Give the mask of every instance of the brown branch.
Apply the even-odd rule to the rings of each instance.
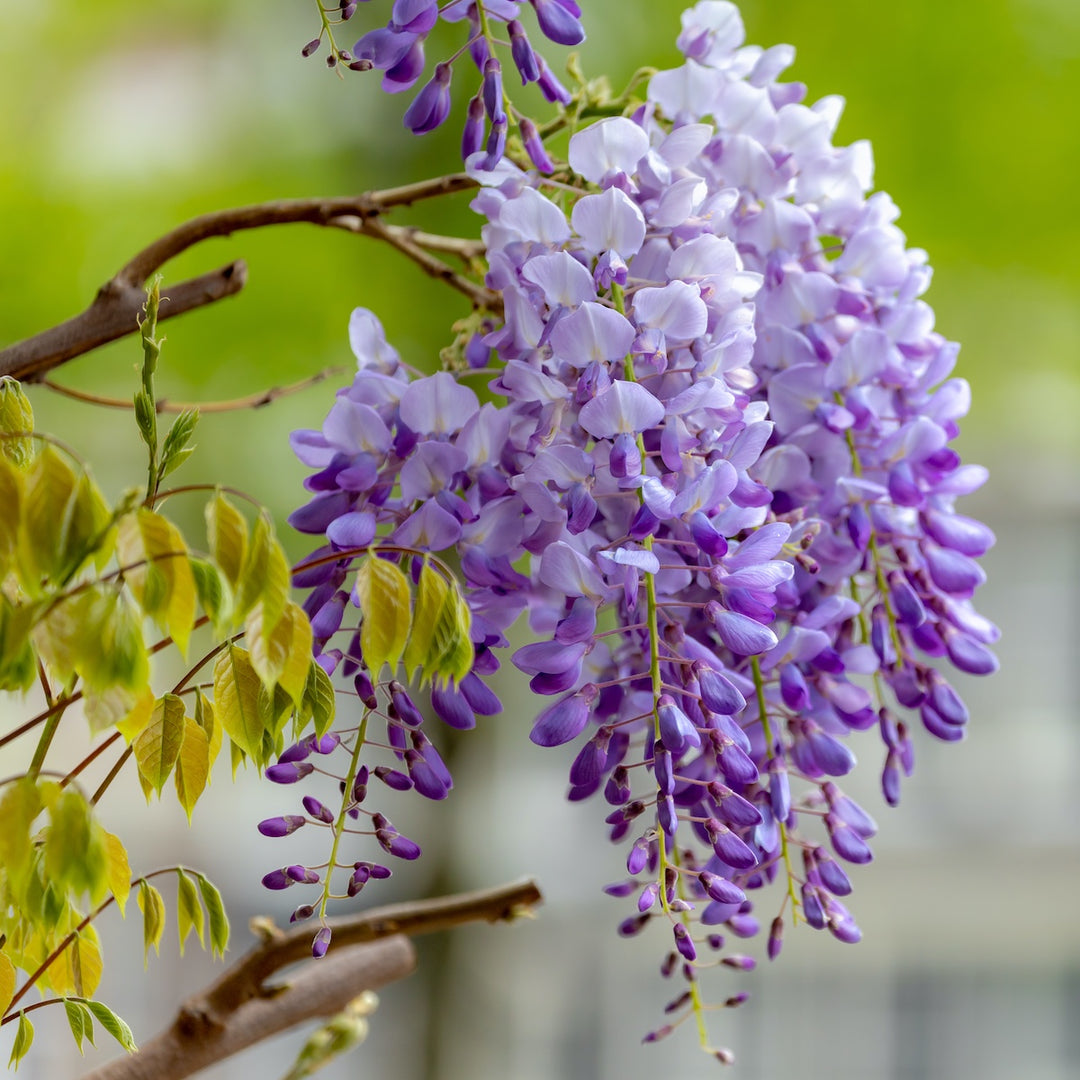
[[[429,273],[467,295],[475,303],[499,307],[498,295],[464,278],[420,248],[386,231],[378,218],[388,210],[436,196],[471,189],[476,182],[462,173],[392,189],[345,197],[279,200],[200,215],[175,228],[139,252],[101,288],[85,312],[38,334],[0,350],[0,374],[28,381],[40,380],[49,371],[75,357],[135,331],[145,299],[143,283],[171,259],[201,241],[244,230],[282,224],[301,223],[340,228],[382,239],[403,251]],[[169,286],[158,319],[167,319],[235,294],[246,284],[246,264],[239,259],[217,270]]]
[[[409,936],[443,930],[469,922],[511,920],[528,912],[543,899],[535,883],[527,880],[500,887],[439,898],[384,906],[363,914],[330,920],[333,934],[330,952],[321,960],[311,959],[312,926],[307,924],[284,931],[273,928],[264,932],[262,941],[222,975],[218,981],[183,1004],[173,1024],[146,1044],[137,1054],[110,1063],[89,1074],[83,1080],[178,1080],[307,1019],[336,1015],[361,992],[407,976],[414,968],[415,958]],[[284,984],[267,982],[284,967],[303,961],[305,965]]]
[[[184,1014],[134,1054],[109,1062],[87,1075],[83,1080],[180,1080],[306,1020],[335,1016],[361,993],[404,978],[415,969],[415,951],[408,938],[398,935],[371,944],[354,946],[332,952],[320,961],[313,961],[276,994],[245,1002],[223,1026],[206,1033],[199,1025],[188,1026]]]

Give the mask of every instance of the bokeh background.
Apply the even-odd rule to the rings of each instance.
[[[1074,198],[1080,166],[1080,5],[1074,0],[919,0],[884,6],[857,0],[744,0],[749,41],[797,45],[796,78],[849,101],[837,142],[873,139],[879,185],[895,196],[910,243],[930,251],[939,329],[963,343],[959,371],[973,383],[976,402],[959,444],[966,458],[989,465],[994,480],[963,507],[998,532],[978,606],[1003,626],[1000,675],[961,687],[975,714],[963,746],[920,741],[917,773],[898,812],[882,807],[871,777],[849,786],[879,816],[876,863],[856,873],[854,903],[865,941],[854,949],[807,930],[789,936],[781,962],[747,976],[718,976],[717,998],[744,987],[755,995],[743,1009],[714,1018],[714,1037],[737,1050],[742,1080],[1014,1080],[1063,1080],[1080,1075],[1079,752],[1076,672],[1080,477],[1080,225]],[[351,193],[453,169],[458,125],[420,141],[400,127],[403,100],[388,100],[360,75],[341,80],[298,50],[319,28],[314,3],[255,0],[101,0],[75,5],[0,0],[0,345],[15,341],[83,309],[103,281],[149,240],[195,213],[274,197]],[[563,805],[565,761],[524,739],[529,705],[506,684],[507,714],[446,745],[459,783],[448,805],[403,808],[399,826],[425,843],[425,858],[396,877],[385,898],[538,875],[549,899],[538,920],[523,926],[472,929],[422,943],[421,974],[386,991],[367,1046],[324,1075],[392,1080],[501,1076],[522,1080],[713,1075],[690,1034],[649,1048],[637,1045],[667,998],[655,970],[663,946],[614,938],[621,908],[598,889],[620,875],[620,854],[606,845],[596,805]],[[245,256],[251,280],[241,296],[167,324],[159,393],[178,399],[215,400],[286,383],[350,360],[345,329],[352,306],[374,308],[407,361],[431,366],[464,304],[370,240],[294,225],[205,244],[167,268],[172,281]],[[253,830],[259,818],[284,810],[282,792],[221,770],[190,831],[174,801],[146,809],[132,777],[105,802],[107,824],[121,829],[141,870],[179,858],[206,869],[227,894],[239,951],[248,916],[265,911],[286,919],[290,904],[256,884],[282,854]],[[260,410],[204,419],[188,478],[241,486],[283,517],[305,497],[285,438],[292,428],[318,426],[332,397],[328,383]],[[210,965],[190,949],[182,962],[170,941],[144,974],[137,925],[111,917],[101,928],[112,952],[101,994],[145,1037],[167,1020],[181,995],[208,981]],[[587,0],[586,71],[607,72],[618,87],[639,64],[674,65],[679,0]],[[111,496],[140,481],[144,466],[134,424],[120,414],[33,390],[39,423],[83,451]],[[55,377],[70,386],[129,398],[139,356],[131,338],[67,365]],[[22,1069],[28,1077],[75,1076],[83,1069],[64,1027],[38,1011],[38,1045]],[[301,1038],[296,1033],[206,1074],[222,1078],[281,1075]],[[464,200],[414,219],[460,230],[474,228]],[[0,704],[5,730],[25,715],[18,701]],[[196,531],[199,507],[173,509]],[[304,554],[303,540],[283,530],[292,555]],[[0,762],[6,775],[27,748]]]

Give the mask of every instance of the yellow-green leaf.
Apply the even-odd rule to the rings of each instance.
[[[131,870],[126,850],[118,837],[106,830],[104,834],[107,858],[107,883],[109,890],[115,898],[122,915],[126,915],[126,903],[130,894],[131,880]]]
[[[212,954],[223,956],[227,948],[230,930],[229,923],[219,891],[204,875],[198,873],[197,879],[201,896],[208,916]]]
[[[0,951],[0,1017],[6,1012],[14,995],[16,984],[16,970],[6,953]]]
[[[4,578],[17,552],[22,496],[22,487],[21,474],[4,458],[0,456],[0,581]]]
[[[184,655],[196,615],[197,591],[186,545],[178,529],[163,516],[145,508],[139,508],[136,512],[124,516],[119,523],[118,553],[121,563],[133,568],[125,572],[125,578],[141,608],[172,636]]]
[[[156,702],[149,722],[132,744],[140,775],[159,795],[179,756],[185,732],[184,702],[177,695],[167,694]]]
[[[101,1001],[86,1001],[86,1006],[109,1034],[126,1050],[130,1053],[134,1053],[137,1049],[130,1028],[123,1020]]]
[[[34,1035],[34,1026],[24,1012],[19,1012],[19,1020],[11,1054],[9,1060],[9,1067],[13,1066],[17,1069],[19,1063],[29,1050],[32,1044]]]
[[[248,530],[245,518],[219,491],[205,508],[209,551],[213,560],[221,570],[234,591],[240,578],[247,554],[248,542]]]
[[[63,956],[63,985],[57,985],[57,976],[50,971],[50,979],[55,990],[62,995],[73,993],[85,997],[91,997],[99,985],[103,969],[103,962],[97,933],[92,926],[88,926],[79,932],[75,939],[65,950]]]
[[[373,678],[378,678],[384,663],[394,670],[404,651],[409,632],[411,613],[411,597],[407,579],[398,566],[386,560],[370,555],[363,560],[357,572],[355,591],[363,617],[361,628],[361,648],[365,663]]]
[[[93,818],[91,808],[82,794],[75,786],[68,786],[49,810],[50,822],[45,841],[45,870],[47,879],[58,888],[66,888],[76,894],[87,892],[96,904],[107,892],[107,853],[103,827]]]
[[[267,625],[275,625],[289,596],[290,578],[288,562],[274,534],[273,526],[268,513],[264,509],[258,517],[237,587],[235,615],[239,618],[244,617],[260,600],[264,605],[263,619]]]
[[[195,715],[194,719],[207,735],[208,743],[207,755],[208,767],[207,783],[212,783],[212,769],[221,748],[223,740],[223,728],[216,720],[213,704],[200,691],[196,691]]]
[[[26,690],[37,679],[37,660],[31,644],[31,633],[38,605],[32,604],[13,604],[6,594],[0,591],[0,690],[17,691]]]
[[[34,432],[34,417],[32,407],[19,382],[10,376],[4,376],[0,381],[0,433],[6,436],[26,434]],[[18,468],[23,469],[32,461],[34,451],[34,440],[30,438],[6,437],[0,439],[0,455]]]
[[[328,730],[332,723],[335,715],[336,699],[334,688],[329,676],[317,662],[311,659],[301,707],[302,716],[311,718],[314,722],[316,736],[320,737]]]
[[[184,734],[179,756],[176,762],[175,779],[178,798],[185,810],[190,823],[193,808],[206,786],[210,767],[209,752],[209,740],[207,734],[194,719],[184,717]]]
[[[130,745],[135,739],[147,726],[153,713],[156,701],[155,695],[150,688],[146,687],[139,695],[134,704],[126,716],[115,725]]]
[[[204,926],[204,916],[195,882],[183,871],[178,869],[178,900],[177,915],[180,950],[182,956],[186,940],[191,931],[195,930],[201,946],[205,947]]]
[[[433,650],[437,656],[444,646],[442,638],[447,638],[452,631],[452,621],[446,618],[446,614],[451,590],[447,580],[425,561],[421,571],[418,585],[415,612],[409,638],[404,655],[404,667],[409,678],[414,679],[419,669],[424,668],[424,684],[432,679],[430,669]]]
[[[214,694],[215,716],[235,744],[261,765],[261,750],[264,727],[259,708],[260,680],[245,650],[229,644],[218,657],[214,672]]]
[[[138,903],[143,914],[144,966],[148,964],[149,951],[151,947],[160,953],[160,942],[165,925],[166,913],[164,902],[159,891],[145,879],[139,882]]]
[[[462,678],[472,668],[473,650],[469,635],[469,611],[455,584],[448,581],[426,562],[421,570],[411,634],[405,654],[405,666],[410,678],[415,678],[418,669],[423,668],[422,685],[436,679],[445,680]]]
[[[247,619],[245,638],[252,664],[267,690],[279,684],[298,706],[302,698],[311,659],[312,635],[310,624],[302,609],[290,601],[286,603],[275,626],[267,628],[264,618],[266,609],[264,601],[258,601]]]
[[[3,786],[0,790],[0,845],[0,864],[8,874],[21,873],[29,866],[31,851],[31,829],[34,821],[42,809],[42,802],[36,783],[27,776]]]
[[[63,1002],[65,1011],[72,1034],[80,1053],[83,1054],[83,1039],[87,1038],[93,1045],[93,1025],[91,1015],[82,1003],[74,999],[65,998]]]

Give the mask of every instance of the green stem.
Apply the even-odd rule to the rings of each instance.
[[[158,440],[154,391],[154,377],[162,343],[155,336],[160,299],[161,275],[155,275],[148,288],[144,319],[139,323],[144,355],[141,373],[144,408],[139,423],[140,431],[147,446],[149,458],[148,466],[147,501],[152,504],[160,481],[158,463]]]
[[[371,711],[367,710],[364,715],[357,733],[348,772],[346,776],[341,808],[334,824],[334,836],[324,879],[322,895],[319,905],[319,918],[325,921],[328,902],[331,897],[331,885],[336,864],[336,858],[341,839],[344,833],[347,820],[347,813],[352,801],[353,786],[359,765],[360,754],[365,742],[367,726]]]
[[[57,729],[64,710],[58,709],[47,717],[44,728],[41,734],[26,776],[35,782],[44,764],[47,753]]]

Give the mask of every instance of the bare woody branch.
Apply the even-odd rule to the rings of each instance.
[[[466,295],[474,305],[500,309],[499,296],[461,274],[429,253],[425,239],[433,239],[409,229],[387,228],[381,218],[387,211],[433,197],[471,189],[476,183],[463,173],[394,188],[345,197],[278,200],[210,213],[191,219],[145,247],[100,288],[91,305],[83,313],[29,338],[0,350],[0,376],[9,375],[25,381],[36,381],[61,364],[134,331],[145,300],[144,282],[168,261],[202,241],[245,230],[284,224],[301,223],[342,229],[382,240],[396,247],[428,273]],[[247,268],[243,260],[236,260],[218,269],[169,286],[158,319],[170,318],[238,293],[246,284]],[[466,257],[474,250],[469,241],[447,241],[436,249]]]
[[[173,1024],[142,1047],[138,1053],[106,1064],[86,1076],[83,1080],[180,1080],[257,1042],[311,1018],[334,1016],[363,991],[400,979],[412,972],[416,960],[408,937],[439,931],[474,921],[509,921],[527,914],[543,899],[534,881],[526,880],[491,889],[385,906],[363,914],[330,920],[333,931],[331,951],[321,960],[311,959],[312,927],[304,924],[284,932],[271,926],[263,931],[263,940],[210,986],[183,1003]],[[286,983],[268,982],[281,969],[299,962],[305,963]]]

